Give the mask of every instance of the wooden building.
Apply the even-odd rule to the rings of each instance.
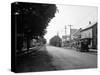
[[[83,39],[87,38],[91,39],[90,44],[90,48],[97,49],[97,21],[96,23],[92,23],[89,27],[86,28],[81,30],[81,39]]]

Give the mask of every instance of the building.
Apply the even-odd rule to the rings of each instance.
[[[70,36],[66,35],[63,35],[62,38],[62,46],[68,46],[69,44]]]
[[[72,40],[81,38],[81,31],[82,29],[81,28],[79,29],[71,35],[72,39]]]
[[[60,35],[56,35],[50,39],[50,45],[60,47],[62,46],[62,39],[58,36]]]
[[[78,29],[71,29],[71,39],[73,39],[73,33],[74,35],[76,31],[77,33]]]
[[[71,35],[63,35],[62,38],[62,46],[66,46],[66,47],[70,45],[71,40],[73,39],[73,34],[79,29],[71,29]]]
[[[90,40],[90,46],[89,44],[90,48],[97,49],[97,22],[95,23],[90,23],[89,21],[89,26],[81,30],[81,39],[84,39],[89,38]]]
[[[70,47],[76,48],[76,44],[78,43],[81,38],[81,30],[83,29],[79,28],[81,29],[78,29],[74,32],[73,33],[71,36],[70,45]]]

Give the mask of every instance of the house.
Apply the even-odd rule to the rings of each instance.
[[[81,39],[86,39],[87,38],[91,39],[90,42],[90,47],[94,49],[97,49],[97,22],[95,23],[90,23],[89,21],[89,26],[81,30]]]

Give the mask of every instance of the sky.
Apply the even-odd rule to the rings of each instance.
[[[65,34],[65,29],[64,29],[66,25],[67,29],[67,35],[71,34],[70,33],[70,30],[69,25],[72,25],[72,27],[70,28],[75,29],[84,28],[88,26],[89,25],[89,21],[91,21],[91,23],[97,22],[98,20],[98,16],[97,18],[98,14],[97,11],[98,11],[97,7],[91,6],[81,6],[67,5],[56,5],[58,10],[58,12],[56,12],[55,17],[52,19],[51,20],[48,25],[49,25],[47,28],[47,32],[44,37],[48,40],[46,41],[49,42],[49,41],[53,36],[57,35],[57,32],[61,38],[63,34],[64,36]]]

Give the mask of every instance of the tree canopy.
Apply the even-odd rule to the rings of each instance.
[[[32,37],[33,35],[36,36],[43,36],[46,32],[46,28],[48,25],[48,24],[53,17],[55,16],[56,10],[57,9],[55,4],[49,4],[35,3],[18,2],[16,2],[12,4],[13,6],[12,11],[13,9],[12,14],[13,15],[17,16],[15,17],[16,19],[14,20],[18,21],[14,23],[17,23],[17,33],[23,34],[29,37]]]
[[[11,11],[12,21],[15,22],[11,24],[13,24],[12,26],[14,27],[13,25],[15,25],[15,31],[16,34],[15,34],[17,38],[17,49],[20,50],[21,50],[21,49],[23,46],[23,40],[27,40],[27,49],[29,49],[30,41],[30,40],[34,38],[34,39],[38,39],[39,41],[39,37],[42,37],[43,39],[43,35],[44,36],[46,32],[46,28],[48,25],[48,24],[53,17],[55,16],[56,10],[57,8],[55,4],[51,4],[35,3],[19,2],[16,2],[14,3],[11,4],[12,9],[11,7]],[[46,42],[45,40],[44,44]]]

